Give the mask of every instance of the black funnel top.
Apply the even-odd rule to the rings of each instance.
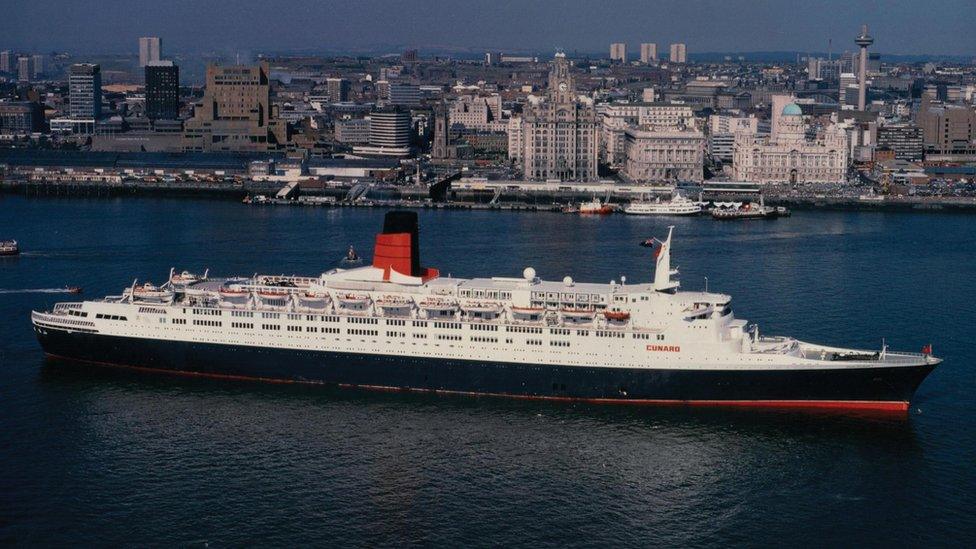
[[[411,276],[422,276],[422,271],[420,265],[419,242],[419,225],[417,213],[412,211],[405,211],[399,210],[386,213],[384,221],[383,232],[385,234],[407,233],[411,235]]]

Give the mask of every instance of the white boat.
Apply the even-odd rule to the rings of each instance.
[[[447,317],[453,317],[458,309],[458,304],[454,300],[439,298],[428,298],[418,302],[418,307],[427,314],[428,318]]]
[[[599,199],[595,198],[592,201],[580,204],[579,213],[581,214],[600,215],[604,215],[613,213],[613,207],[608,204],[603,204]]]
[[[370,296],[363,294],[343,293],[336,296],[336,300],[339,305],[340,309],[347,311],[362,312],[367,311],[371,301]]]
[[[209,270],[205,271],[203,275],[198,275],[185,270],[178,274],[171,274],[169,281],[172,284],[176,286],[187,286],[207,279]]]
[[[524,307],[512,306],[510,310],[513,320],[520,321],[537,322],[543,320],[545,312],[545,309],[541,307]]]
[[[587,308],[584,307],[580,308],[564,308],[559,311],[565,321],[575,323],[589,322],[594,319],[597,313],[596,308]]]
[[[306,292],[298,295],[298,306],[310,312],[320,312],[327,309],[331,301],[331,297],[327,294],[322,294],[310,292]]]
[[[685,197],[676,191],[670,201],[662,201],[660,197],[653,201],[635,201],[630,203],[624,210],[625,214],[636,215],[655,215],[676,216],[699,215],[702,211],[702,207],[700,203],[691,200]]]
[[[286,309],[291,301],[289,292],[284,291],[267,289],[263,289],[255,292],[255,295],[262,306],[277,310]]]
[[[413,301],[407,297],[391,295],[385,295],[375,301],[375,303],[385,314],[389,315],[402,316],[407,315],[413,310]]]
[[[172,289],[168,288],[155,286],[151,282],[147,282],[140,286],[133,286],[130,290],[130,295],[133,300],[156,303],[169,303],[173,301],[175,293]]]
[[[470,317],[477,318],[492,318],[496,317],[502,313],[504,308],[501,303],[489,301],[468,301],[461,304],[461,308],[464,313]]]

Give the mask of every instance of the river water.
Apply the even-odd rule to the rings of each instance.
[[[708,288],[733,295],[736,316],[759,323],[763,331],[831,344],[916,351],[929,342],[945,360],[919,389],[908,419],[765,411],[590,406],[269,385],[157,375],[46,361],[30,330],[29,312],[75,297],[50,292],[65,285],[83,285],[87,298],[118,293],[135,279],[162,282],[171,267],[226,275],[258,272],[313,275],[333,266],[350,244],[369,255],[383,210],[245,206],[233,201],[141,198],[109,199],[30,199],[4,195],[0,200],[0,236],[20,239],[24,254],[0,262],[0,540],[35,545],[99,544],[272,545],[346,544],[529,545],[875,545],[968,544],[976,535],[976,383],[973,332],[976,322],[976,217],[950,214],[804,211],[776,221],[742,222],[614,216],[595,218],[547,213],[421,211],[422,262],[456,276],[517,276],[530,265],[545,279],[647,281],[653,273],[649,252],[636,244],[675,225],[674,257],[684,289]]]

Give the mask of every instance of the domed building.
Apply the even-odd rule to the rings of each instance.
[[[821,183],[840,183],[846,179],[848,160],[847,134],[836,123],[812,135],[801,108],[792,96],[773,96],[771,135],[764,136],[744,132],[736,134],[733,149],[733,176],[740,181],[768,184]]]

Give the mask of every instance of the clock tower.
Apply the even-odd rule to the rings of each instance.
[[[576,96],[575,83],[570,68],[569,63],[564,54],[561,52],[556,54],[552,67],[549,74],[548,87],[549,100],[558,104],[575,103]]]

